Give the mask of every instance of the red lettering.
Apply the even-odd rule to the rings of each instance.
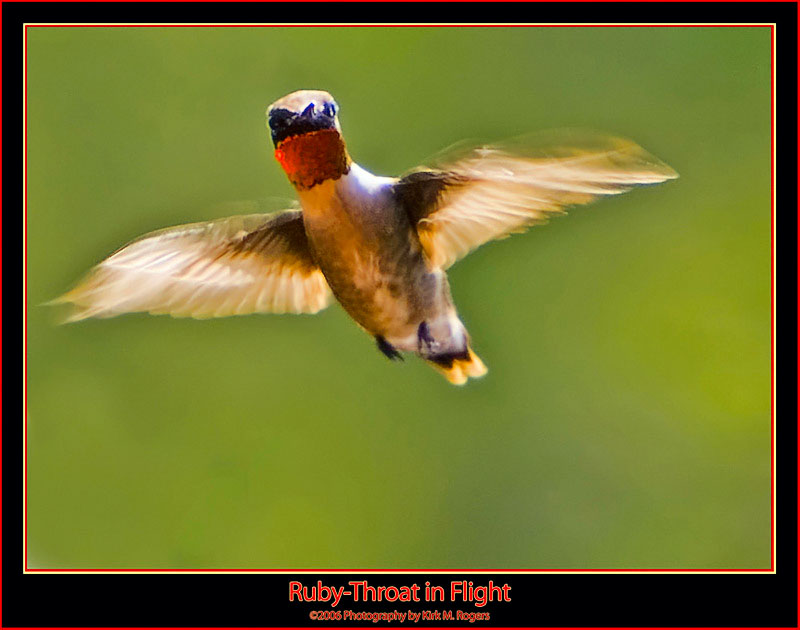
[[[302,584],[297,581],[290,581],[289,586],[289,601],[294,601],[294,597],[297,595],[298,601],[304,601],[302,594]]]

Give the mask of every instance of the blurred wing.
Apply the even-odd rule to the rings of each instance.
[[[395,191],[417,229],[422,244],[431,263],[436,266],[447,267],[487,241],[504,237],[546,220],[550,214],[563,212],[568,206],[588,203],[600,196],[625,192],[638,185],[655,184],[678,176],[675,171],[631,141],[587,132],[551,132],[537,137],[522,138],[502,146],[482,146],[441,160],[446,164],[438,168],[417,170],[401,178],[395,186]]]
[[[252,214],[174,227],[147,234],[122,248],[95,267],[76,288],[57,299],[54,303],[71,303],[75,308],[65,321],[76,321],[90,317],[110,317],[129,312],[147,311],[151,313],[203,318],[266,312],[314,313],[329,305],[331,293],[323,275],[310,254],[300,211],[292,210],[273,214]]]

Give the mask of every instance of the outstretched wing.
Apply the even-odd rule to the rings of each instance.
[[[323,275],[310,253],[302,221],[301,210],[291,210],[270,214],[252,214],[168,228],[145,235],[125,246],[96,266],[77,287],[53,302],[73,304],[73,310],[65,321],[76,321],[91,317],[112,317],[123,313],[143,311],[180,317],[208,318],[263,312],[315,313],[330,304],[331,292]]]
[[[415,225],[425,252],[433,265],[445,268],[487,241],[504,237],[546,220],[550,214],[562,212],[568,206],[588,203],[600,196],[623,193],[638,185],[655,184],[678,176],[675,171],[631,141],[589,132],[568,131],[523,138],[503,146],[481,146],[444,159],[441,167],[420,169],[401,178],[395,186],[395,192]]]

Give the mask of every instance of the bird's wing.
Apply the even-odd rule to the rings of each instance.
[[[561,131],[519,139],[505,145],[482,146],[437,160],[442,166],[419,169],[404,176],[395,185],[395,192],[415,225],[425,252],[434,266],[447,267],[487,241],[504,237],[546,220],[550,214],[563,212],[566,207],[587,203],[600,196],[622,193],[638,185],[655,184],[678,176],[675,171],[631,141],[590,132]]]
[[[330,304],[331,292],[323,275],[310,254],[300,210],[289,210],[270,214],[252,214],[168,228],[145,235],[125,246],[96,266],[78,286],[53,302],[73,304],[73,309],[65,321],[76,321],[90,317],[109,317],[129,312],[146,311],[155,314],[204,318],[264,312],[315,313]]]

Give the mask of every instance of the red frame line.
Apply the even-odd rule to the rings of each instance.
[[[564,28],[673,28],[681,27],[692,28],[775,28],[771,25],[762,23],[742,24],[661,23],[655,24],[644,23],[626,24],[549,24],[545,23],[507,24],[503,23],[493,24],[415,24],[361,24],[357,23],[323,24],[272,23],[268,24],[228,24],[224,23],[214,24],[207,23],[199,24],[150,23],[118,24],[58,24],[38,23],[25,26],[35,28],[173,28],[531,28],[535,27]],[[508,0],[512,2],[526,2],[529,0]],[[323,2],[327,0],[307,0],[311,2]],[[179,2],[189,2],[194,0],[175,0]],[[219,0],[199,0],[201,1],[214,2]],[[596,0],[578,0],[578,1],[592,2]],[[107,0],[86,0],[99,2]],[[256,2],[262,0],[242,0]],[[306,0],[287,0],[299,2]],[[442,0],[456,2],[461,0]],[[484,0],[465,0],[476,2]],[[732,0],[746,2],[751,0]],[[127,0],[109,0],[120,2]],[[371,0],[353,0],[366,2]],[[655,2],[662,0],[644,0]],[[554,0],[566,2],[571,0]],[[633,2],[638,0],[621,0]],[[709,0],[720,2],[725,0]],[[142,0],[146,1],[160,1],[158,0]]]
[[[24,28],[25,74],[24,103],[25,132],[24,151],[24,231],[25,258],[24,305],[24,334],[25,372],[24,405],[25,409],[24,432],[24,519],[24,571],[31,573],[278,573],[295,574],[308,573],[329,574],[362,573],[429,574],[472,573],[476,574],[555,573],[773,573],[775,569],[775,280],[775,37],[775,24],[492,24],[488,25],[424,24],[177,24],[26,24]],[[212,569],[50,569],[28,568],[28,508],[27,493],[28,471],[27,413],[28,401],[27,347],[28,317],[27,257],[28,245],[27,214],[28,203],[27,88],[28,28],[62,28],[317,28],[349,28],[353,27],[386,28],[406,27],[411,28],[449,27],[456,28],[509,28],[550,27],[577,28],[592,27],[629,28],[678,27],[701,28],[769,28],[771,51],[771,93],[770,97],[771,143],[770,222],[771,246],[770,267],[771,323],[771,437],[771,477],[770,492],[771,521],[770,540],[771,546],[770,569],[657,569],[519,569],[479,570],[464,568],[441,569],[251,569],[216,568]],[[2,442],[2,429],[0,425],[0,445]],[[798,436],[798,451],[800,454],[800,436]],[[797,399],[800,405],[800,386]],[[0,523],[3,509],[0,505]],[[798,271],[800,267],[800,253],[798,259]],[[314,2],[325,0],[301,0]]]

